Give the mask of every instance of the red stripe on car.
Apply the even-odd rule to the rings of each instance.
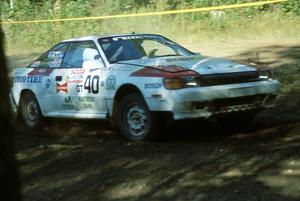
[[[36,68],[34,69],[27,74],[27,75],[31,76],[33,75],[48,76],[52,73],[54,69],[48,68]]]
[[[131,74],[131,76],[142,77],[158,77],[171,78],[185,76],[195,76],[199,74],[194,71],[184,68],[179,66],[173,65],[175,66],[160,66],[150,67],[146,67],[140,70],[136,71]]]

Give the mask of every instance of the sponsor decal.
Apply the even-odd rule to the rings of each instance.
[[[111,89],[115,89],[116,81],[116,77],[114,75],[110,75],[106,80],[106,89],[113,90]]]
[[[62,62],[62,59],[57,59],[49,62],[49,67],[54,68],[59,68]]]
[[[66,110],[74,110],[79,111],[80,110],[77,106],[70,104],[62,104],[62,108]]]
[[[144,87],[146,89],[157,89],[163,86],[162,85],[161,83],[146,83]]]
[[[100,83],[101,87],[102,87],[106,86],[105,85],[104,81],[101,81],[101,85]]]
[[[93,105],[89,103],[84,103],[83,106],[85,109],[93,109]]]
[[[68,79],[72,80],[76,80],[77,78],[77,80],[85,78],[84,77],[84,75],[79,74],[76,74],[68,76]]]
[[[113,41],[124,40],[138,39],[142,39],[144,37],[140,36],[122,36],[120,37],[116,37],[112,38]]]
[[[73,69],[71,70],[71,74],[76,75],[80,75],[85,73],[85,69],[77,68],[79,69]]]
[[[67,82],[63,84],[56,83],[56,91],[57,93],[61,91],[67,93],[68,93],[68,83]]]
[[[84,81],[82,80],[68,80],[68,83],[73,84],[75,83],[76,84],[82,83]]]
[[[72,100],[70,96],[69,96],[64,99],[65,103],[72,103]]]
[[[51,80],[49,79],[47,79],[46,82],[45,86],[46,84],[46,88],[49,88],[51,84]]]
[[[84,75],[80,74],[73,74],[75,75],[71,75],[67,77],[68,83],[72,84],[73,83],[82,83],[83,81]]]
[[[34,69],[27,74],[29,76],[37,75],[44,76],[48,76],[52,73],[54,69],[48,68],[38,68]]]
[[[89,92],[87,93],[98,94],[99,92],[99,87],[100,77],[97,75],[94,76],[88,75],[85,81],[84,86],[84,90],[86,90]]]
[[[38,84],[42,83],[42,78],[44,77],[40,76],[15,76],[14,78],[14,82],[17,83],[38,83]]]
[[[71,96],[68,96],[64,98],[64,104],[62,104],[63,109],[68,110],[73,110],[80,111],[82,109],[93,109],[93,104],[95,101],[94,97],[79,97],[79,107],[78,104],[74,104],[72,99]]]
[[[158,39],[162,37],[157,36],[146,35],[140,36],[136,35],[138,36],[125,36],[113,37],[112,40],[114,41],[125,40],[140,39],[148,39],[146,38],[151,39],[155,38]],[[103,42],[110,42],[106,39],[102,39]]]
[[[73,102],[71,97],[70,96],[66,96],[64,100],[65,104],[62,104],[62,108],[66,110],[73,110],[80,111],[80,108],[77,106],[71,103]]]
[[[76,92],[80,93],[83,92],[83,85],[77,85],[76,88]]]
[[[35,68],[40,66],[41,62],[42,61],[35,61],[31,64],[30,68],[31,67]]]
[[[95,102],[95,98],[93,97],[85,96],[87,97],[79,97],[79,102],[88,103]]]
[[[48,58],[62,58],[63,57],[63,53],[60,51],[52,51],[48,53]]]

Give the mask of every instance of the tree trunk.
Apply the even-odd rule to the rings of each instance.
[[[14,0],[7,0],[8,5],[9,3],[9,8],[12,9],[14,8]]]
[[[0,130],[1,128],[0,135],[0,197],[1,201],[21,201],[20,190],[20,184],[18,174],[17,166],[14,154],[14,145],[13,140],[14,134],[11,123],[10,114],[8,94],[9,92],[9,84],[8,80],[6,64],[5,60],[4,51],[3,32],[0,26],[0,88]]]

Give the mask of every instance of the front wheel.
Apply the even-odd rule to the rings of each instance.
[[[38,128],[41,124],[42,117],[39,105],[37,100],[33,94],[29,94],[29,93],[21,97],[20,104],[20,106],[19,111],[22,119],[25,126],[30,129],[34,129]]]
[[[137,93],[133,93],[126,96],[120,101],[120,105],[118,115],[118,126],[122,135],[126,138],[131,141],[137,141],[150,140],[154,138],[157,130],[156,120],[151,113],[141,95]]]

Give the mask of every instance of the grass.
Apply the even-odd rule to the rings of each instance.
[[[19,25],[6,25],[3,27],[6,35],[6,45],[7,55],[15,55],[39,52],[44,51],[58,42],[64,39],[86,35],[100,35],[116,33],[155,33],[164,35],[180,43],[189,43],[193,44],[197,43],[230,41],[235,42],[243,40],[262,40],[267,41],[274,40],[300,40],[300,16],[289,16],[278,13],[271,12],[263,13],[253,16],[249,16],[241,15],[232,11],[228,11],[220,18],[214,19],[208,14],[197,15],[195,14],[188,14],[160,16],[133,18],[114,19],[98,21],[81,21],[69,22],[47,23]]]

